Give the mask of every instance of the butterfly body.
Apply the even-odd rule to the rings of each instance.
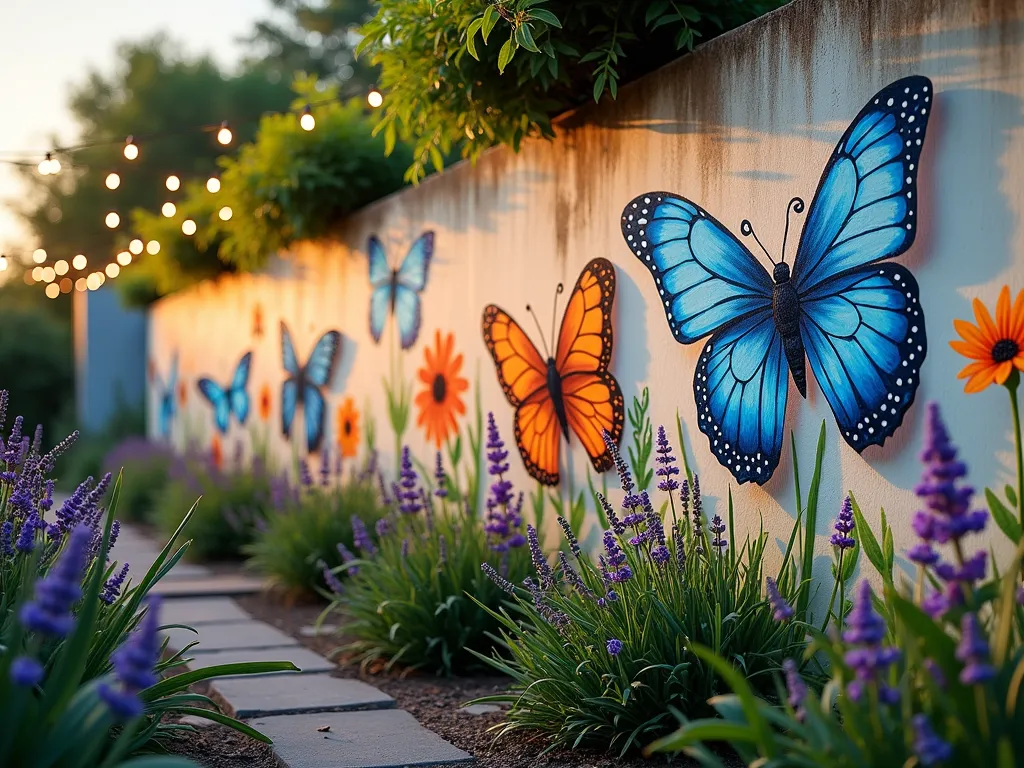
[[[859,452],[885,442],[900,426],[916,395],[927,344],[917,282],[904,266],[885,262],[907,251],[917,232],[917,177],[934,93],[929,79],[914,75],[887,85],[868,102],[843,134],[826,165],[812,200],[791,265],[785,258],[785,236],[780,261],[772,259],[747,220],[742,222],[740,234],[753,237],[775,267],[770,274],[731,231],[695,202],[665,191],[638,195],[622,212],[622,232],[632,252],[652,273],[672,334],[680,344],[693,344],[709,336],[697,362],[693,386],[699,425],[717,459],[741,482],[766,483],[778,465],[781,454],[790,374],[801,395],[806,397],[807,367],[812,371],[847,443]],[[803,200],[793,197],[786,209],[786,236],[792,212],[803,213]]]
[[[571,440],[562,389],[562,379],[557,367],[555,359],[549,356],[547,360],[547,387],[561,431],[567,442]]]

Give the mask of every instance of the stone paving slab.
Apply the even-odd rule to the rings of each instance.
[[[153,594],[161,595],[166,598],[222,596],[253,594],[261,591],[264,585],[261,580],[237,574],[226,574],[193,579],[162,580],[152,589]]]
[[[471,763],[475,758],[455,747],[419,724],[412,715],[402,710],[392,709],[375,711],[308,714],[256,718],[249,723],[274,741],[275,754],[290,768],[384,768],[432,766],[454,763]]]
[[[251,621],[252,617],[241,608],[235,601],[225,597],[202,597],[200,598],[182,598],[164,601],[160,610],[160,619],[163,624],[183,624],[196,627],[213,623],[220,624]]]
[[[189,654],[195,654],[234,649],[278,648],[298,645],[294,638],[265,623],[254,620],[246,622],[207,624],[197,628],[198,633],[179,628],[163,630],[161,634],[169,639],[170,649],[179,650],[198,640],[198,645],[189,650]]]
[[[270,679],[262,677],[256,679],[238,678],[219,680],[214,684],[215,690],[228,701],[239,719],[278,715],[392,708],[396,703],[392,697],[359,680],[337,678],[326,674],[309,674],[305,675],[280,675]]]
[[[303,646],[279,648],[228,650],[193,654],[191,650],[185,658],[191,658],[187,666],[194,670],[223,664],[258,661],[289,661],[299,667],[301,673],[331,672],[336,666]],[[295,675],[295,672],[274,672],[256,676],[242,676],[248,678],[264,678],[275,675]]]

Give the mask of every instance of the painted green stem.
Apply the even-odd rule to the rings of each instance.
[[[1024,527],[1024,446],[1022,446],[1022,439],[1018,391],[1020,380],[1020,375],[1015,369],[1006,383],[1010,398],[1014,429],[1017,470],[1017,505],[1020,522]]]

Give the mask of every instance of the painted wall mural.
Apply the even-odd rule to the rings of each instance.
[[[289,440],[297,412],[301,407],[303,411],[305,431],[305,448],[310,453],[316,453],[319,449],[324,436],[326,403],[321,389],[331,381],[342,349],[342,334],[335,330],[326,331],[316,343],[305,365],[299,364],[292,338],[284,321],[281,321],[282,364],[287,376],[282,385],[281,400],[282,434]]]
[[[419,334],[422,312],[420,295],[427,285],[428,274],[434,248],[434,232],[426,232],[415,241],[399,267],[393,268],[389,265],[382,242],[375,236],[371,236],[369,243],[369,277],[372,290],[370,302],[370,330],[375,343],[380,343],[388,315],[392,315],[397,325],[402,350],[408,350],[416,341]]]
[[[175,350],[171,356],[166,379],[161,376],[155,363],[151,359],[149,366],[151,384],[155,390],[158,401],[157,428],[159,436],[165,440],[169,440],[176,411],[176,405],[178,378],[178,355]]]
[[[876,94],[845,131],[826,166],[814,196],[791,267],[784,259],[791,215],[804,212],[804,200],[794,197],[786,207],[786,228],[778,261],[765,248],[749,221],[742,221],[741,234],[753,238],[774,268],[771,274],[727,228],[693,201],[670,193],[650,192],[631,200],[622,214],[622,232],[632,252],[652,272],[671,332],[679,343],[691,345],[710,334],[695,371],[693,389],[699,425],[717,459],[741,482],[766,482],[778,466],[782,448],[790,373],[801,396],[807,398],[806,362],[832,409],[844,439],[857,451],[884,443],[899,427],[916,394],[926,350],[926,336],[917,282],[906,267],[876,263],[901,255],[913,244],[917,230],[917,181],[932,95],[932,83],[926,77],[914,76],[894,82]]]
[[[607,259],[597,258],[586,264],[569,296],[557,337],[553,326],[558,304],[552,309],[551,348],[530,305],[525,308],[532,315],[545,351],[542,355],[521,326],[506,311],[490,303],[483,312],[483,337],[492,358],[503,393],[515,412],[514,432],[517,446],[529,475],[545,485],[558,485],[561,437],[570,440],[570,429],[582,443],[596,471],[605,472],[614,465],[604,440],[604,432],[618,445],[624,428],[624,399],[618,383],[609,370],[613,349],[613,328],[612,315],[616,283],[614,266]],[[564,290],[560,282],[556,290],[556,299]]]
[[[221,434],[227,434],[231,415],[235,416],[240,425],[245,425],[250,411],[250,398],[247,390],[252,359],[251,350],[242,356],[228,385],[224,387],[204,375],[197,380],[197,388],[213,408],[214,425]]]

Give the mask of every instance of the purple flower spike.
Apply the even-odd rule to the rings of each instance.
[[[780,622],[786,621],[792,618],[795,612],[793,608],[782,596],[779,591],[776,581],[770,577],[766,577],[766,590],[769,601],[773,609],[773,617],[775,621]]]
[[[658,429],[657,435],[656,462],[660,465],[656,471],[656,475],[662,479],[658,486],[659,490],[671,493],[679,488],[679,484],[674,476],[679,474],[679,469],[676,465],[671,446],[668,440],[665,428],[662,424]]]
[[[43,666],[36,660],[27,656],[22,656],[14,659],[10,666],[9,673],[11,681],[18,686],[28,688],[33,687],[42,681],[45,673]]]
[[[912,722],[915,735],[913,745],[920,764],[927,767],[935,765],[949,760],[952,756],[953,751],[951,745],[943,740],[936,734],[929,721],[927,715],[920,713],[913,717]]]
[[[807,687],[793,659],[785,659],[782,666],[784,672],[788,695],[787,702],[794,710],[798,721],[803,722],[805,715],[804,705],[807,695]]]
[[[522,493],[514,502],[513,484],[503,476],[508,469],[507,453],[492,414],[488,414],[488,441],[487,445],[490,476],[494,479],[490,486],[486,502],[487,518],[485,529],[488,535],[490,549],[496,552],[506,552],[510,549],[522,546],[525,542],[521,529],[522,523],[521,510],[523,499]]]
[[[995,676],[995,670],[989,662],[989,646],[978,624],[976,615],[972,613],[967,613],[962,617],[961,626],[961,639],[956,652],[956,658],[965,665],[959,676],[960,681],[966,685],[973,685],[986,683]]]
[[[73,530],[65,550],[44,578],[35,584],[34,600],[23,605],[20,614],[21,623],[28,631],[55,637],[65,637],[75,624],[71,609],[82,596],[81,580],[87,559],[87,549],[93,533],[84,523]]]
[[[351,552],[343,542],[338,542],[336,548],[343,563],[347,564],[352,562],[356,559],[355,555]],[[359,566],[353,566],[347,569],[348,574],[354,576],[359,572]]]
[[[607,641],[606,646],[608,654],[614,657],[618,656],[621,652],[623,648],[623,644],[619,639],[612,638]]]
[[[399,486],[397,494],[399,501],[399,511],[403,514],[411,515],[420,512],[422,508],[422,496],[418,488],[419,477],[413,466],[409,446],[404,446],[402,452]]]
[[[540,580],[540,589],[545,590],[551,586],[554,582],[553,572],[540,546],[537,530],[531,525],[527,525],[527,538],[531,555],[532,562]]]
[[[314,482],[307,460],[304,458],[300,458],[298,464],[299,474],[301,485],[305,488],[309,488],[313,486]]]
[[[125,563],[117,573],[112,576],[106,583],[100,596],[101,601],[108,605],[113,604],[120,594],[121,588],[129,570],[129,564]]]
[[[377,550],[369,533],[363,521],[358,516],[352,515],[351,522],[354,544],[364,556],[371,557],[376,554]],[[378,521],[378,534],[380,535],[379,525],[380,521]]]
[[[499,575],[495,569],[488,563],[482,563],[481,568],[485,574],[493,583],[510,596],[514,596],[514,587],[511,582]]]
[[[115,716],[122,720],[130,720],[143,714],[144,705],[137,695],[159,681],[153,669],[159,660],[160,650],[159,622],[157,616],[159,609],[159,597],[149,597],[149,606],[140,626],[111,657],[118,683],[118,688],[102,683],[98,691],[100,697],[107,705]]]
[[[727,545],[727,540],[722,535],[726,529],[726,525],[720,516],[716,514],[712,519],[709,528],[713,534],[712,546],[717,549],[720,554]]]
[[[436,462],[434,475],[436,487],[434,493],[436,497],[444,499],[448,496],[447,483],[448,479],[443,464],[442,455],[439,450],[436,454]]]
[[[874,609],[872,589],[867,581],[861,581],[853,608],[846,619],[846,628],[842,636],[844,641],[853,647],[845,653],[844,660],[853,671],[855,679],[847,684],[846,692],[852,700],[859,701],[868,685],[877,685],[879,700],[888,704],[896,704],[899,699],[899,691],[880,682],[887,668],[900,658],[898,649],[881,646],[887,632],[885,622]]]
[[[341,594],[344,588],[337,576],[323,560],[319,560],[317,565],[321,568],[321,573],[325,583],[332,593],[337,594]]]
[[[831,537],[830,541],[833,546],[841,550],[852,548],[856,542],[850,535],[853,531],[855,526],[851,497],[847,496],[844,501],[840,511],[834,524],[834,533]]]

